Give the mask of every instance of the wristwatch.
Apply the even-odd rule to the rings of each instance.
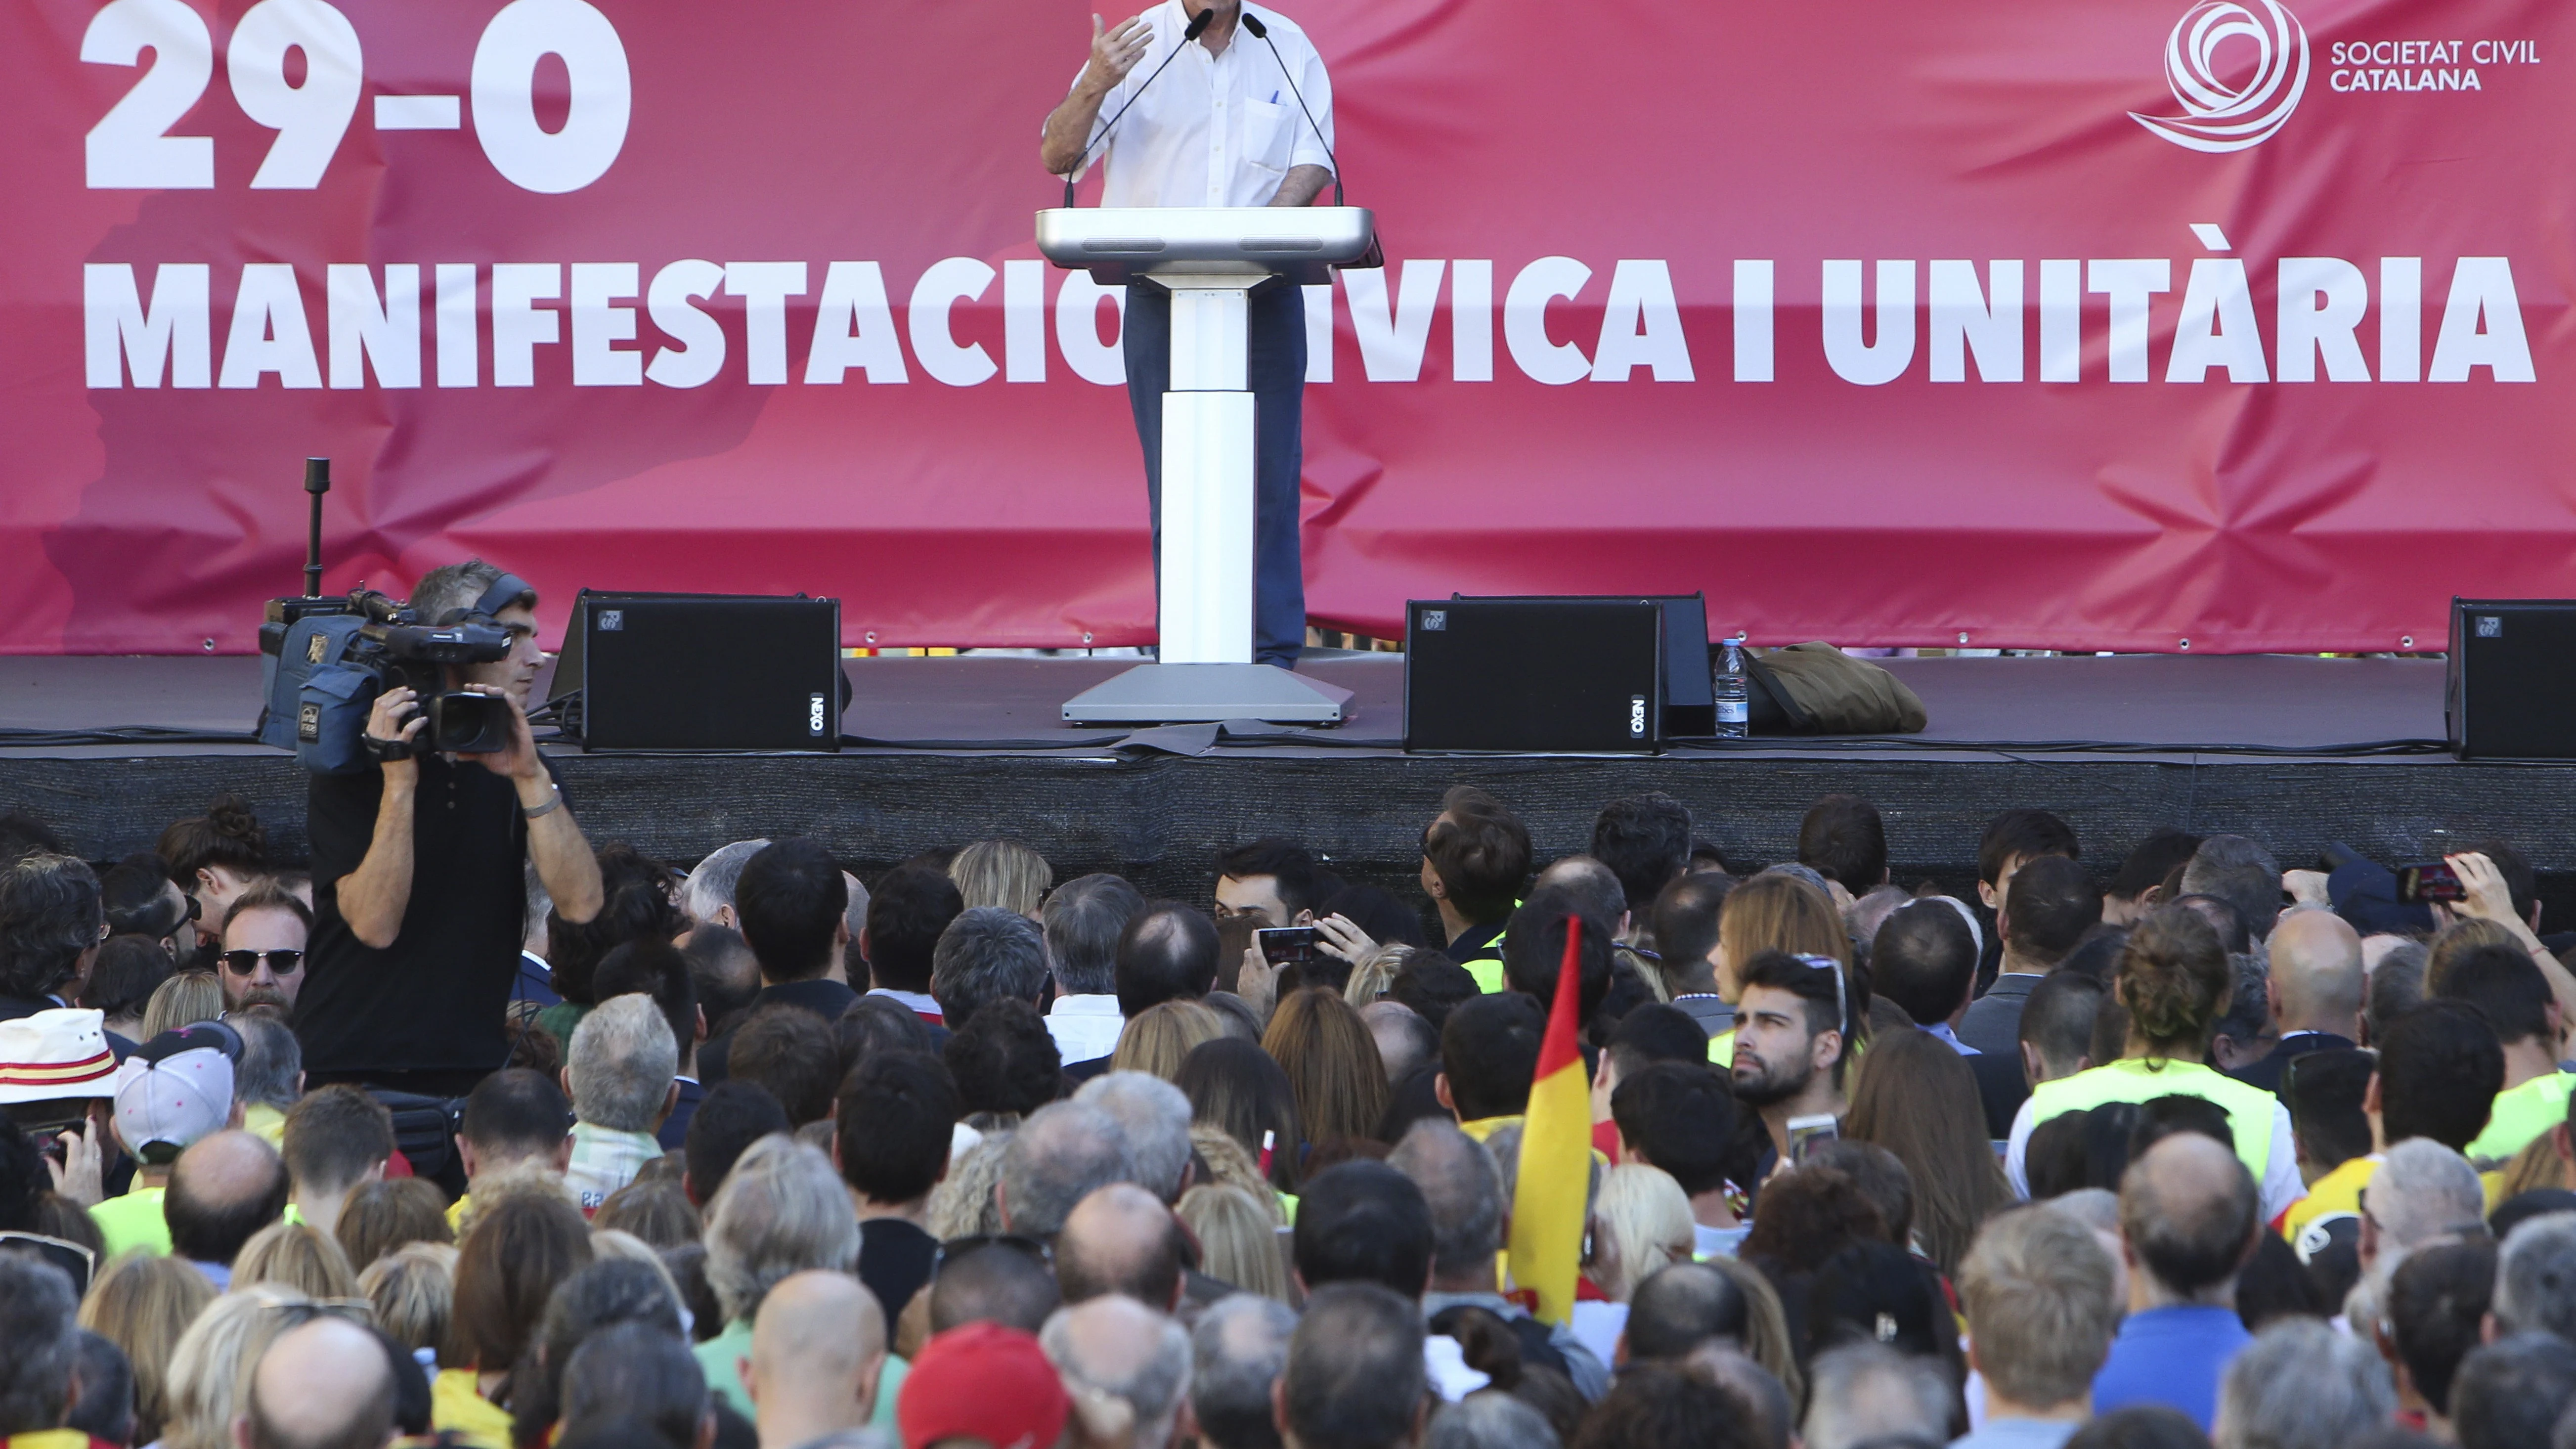
[[[522,812],[525,819],[532,820],[553,812],[562,807],[562,799],[559,788],[550,783],[548,797],[543,804],[532,807],[522,805]]]

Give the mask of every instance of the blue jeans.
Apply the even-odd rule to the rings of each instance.
[[[1248,296],[1248,386],[1256,398],[1254,658],[1259,662],[1291,668],[1299,656],[1305,631],[1299,513],[1302,454],[1302,397],[1308,358],[1302,292],[1286,280],[1272,280]],[[1129,286],[1122,335],[1127,384],[1143,454],[1154,527],[1154,556],[1159,594],[1160,528],[1160,461],[1163,396],[1170,382],[1170,293],[1160,286],[1139,282]]]

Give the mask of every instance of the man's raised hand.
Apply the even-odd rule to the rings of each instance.
[[[1098,94],[1104,95],[1122,81],[1145,56],[1152,44],[1152,29],[1143,16],[1133,17],[1113,29],[1104,30],[1102,18],[1094,13],[1089,58],[1086,68],[1086,83]]]

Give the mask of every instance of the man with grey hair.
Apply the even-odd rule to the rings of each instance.
[[[1085,1083],[1073,1101],[1100,1109],[1119,1125],[1129,1159],[1132,1181],[1170,1208],[1192,1184],[1195,1166],[1190,1135],[1193,1112],[1188,1098],[1171,1083],[1145,1072],[1111,1072]],[[1233,1286],[1190,1267],[1184,1258],[1182,1269],[1185,1317],[1233,1291]]]
[[[1369,1030],[1391,1083],[1402,1083],[1424,1065],[1437,1059],[1440,1049],[1439,1036],[1426,1019],[1410,1007],[1392,1000],[1380,999],[1360,1008],[1361,1021]]]
[[[1052,1314],[1039,1334],[1041,1348],[1071,1389],[1092,1391],[1124,1402],[1132,1417],[1131,1431],[1115,1440],[1121,1449],[1163,1449],[1174,1441],[1182,1399],[1191,1375],[1191,1338],[1174,1320],[1122,1295],[1112,1294],[1065,1307]],[[1092,1443],[1088,1415],[1078,1416],[1078,1443]]]
[[[1501,1390],[1475,1391],[1458,1402],[1444,1405],[1432,1419],[1425,1440],[1425,1449],[1557,1449],[1559,1441],[1549,1421],[1537,1409]]]
[[[2274,856],[2259,843],[2241,835],[2224,834],[2206,837],[2186,865],[2181,884],[2182,895],[2204,895],[2223,900],[2235,908],[2255,942],[2267,941],[2283,908],[2282,873]]]
[[[2338,1333],[2316,1319],[2293,1316],[2274,1322],[2237,1356],[2226,1370],[2212,1439],[2218,1449],[2340,1449],[2388,1423],[2396,1409],[2396,1395],[2386,1364],[2364,1340]]]
[[[933,952],[930,993],[940,1007],[947,1030],[960,1031],[976,1009],[993,1000],[1017,999],[1038,1005],[1047,979],[1046,949],[1038,927],[1024,916],[1001,906],[967,908],[950,921],[939,937]]]
[[[258,1013],[235,1013],[228,1022],[242,1040],[242,1054],[234,1069],[234,1102],[243,1109],[243,1127],[274,1146],[281,1146],[285,1113],[303,1095],[304,1077],[301,1048],[291,1028],[281,1019]]]
[[[1630,915],[1625,891],[1617,874],[1605,863],[1589,855],[1576,855],[1559,858],[1538,873],[1531,891],[1556,885],[1572,892],[1582,915],[1612,929],[1613,938],[1625,941],[1630,933]]]
[[[2394,1249],[2410,1250],[2438,1241],[2484,1231],[2485,1197],[2481,1180],[2468,1160],[2452,1148],[2428,1138],[2414,1136],[2392,1147],[2362,1190],[2358,1253],[2365,1276],[2382,1255]]]
[[[1108,1073],[1085,1083],[1072,1100],[1098,1108],[1119,1123],[1135,1174],[1132,1180],[1168,1204],[1175,1203],[1191,1184],[1193,1165],[1189,1135],[1193,1114],[1190,1100],[1175,1085],[1147,1072],[1125,1071]]]
[[[2424,982],[2429,968],[2429,946],[2424,942],[2388,936],[2373,936],[2363,942],[2366,959],[2375,948],[2381,951],[2375,960],[2369,959],[2360,1044],[2375,1047],[2384,1042],[2389,1028],[2396,1018],[2425,1000]]]
[[[2510,1449],[2576,1442],[2576,1417],[2567,1413],[2571,1401],[2576,1401],[2576,1346],[2551,1333],[2526,1332],[2507,1335],[2465,1354],[2449,1386],[2449,1421],[2461,1449]]]
[[[607,1197],[632,1181],[645,1165],[663,1154],[656,1129],[678,1099],[678,1050],[667,1021],[650,996],[637,991],[598,1004],[575,1028],[561,1082],[574,1108],[573,1148],[565,1179],[585,1213],[595,1212]]]
[[[734,903],[736,886],[745,864],[771,841],[766,837],[729,843],[708,854],[689,873],[681,889],[680,904],[693,925],[717,925],[739,929]]]
[[[1752,1358],[1733,1340],[1720,1338],[1703,1341],[1686,1356],[1682,1366],[1689,1375],[1711,1383],[1740,1401],[1747,1429],[1761,1449],[1789,1449],[1797,1423],[1796,1406],[1780,1378]]]
[[[1093,1190],[1112,1182],[1133,1182],[1136,1176],[1125,1134],[1115,1118],[1089,1103],[1058,1101],[1029,1115],[1004,1147],[1000,1180],[995,1184],[996,1207],[1007,1232],[1049,1242],[1061,1231],[1072,1209]]]
[[[706,1276],[724,1317],[724,1331],[694,1348],[711,1390],[747,1417],[755,1413],[738,1371],[741,1361],[754,1356],[756,1317],[771,1290],[794,1275],[815,1270],[854,1274],[863,1239],[848,1189],[823,1152],[779,1132],[760,1139],[741,1155],[705,1215]]]
[[[2205,1430],[2214,1417],[2221,1378],[2228,1362],[2249,1340],[2234,1307],[2235,1283],[2263,1231],[2253,1179],[2231,1148],[2194,1131],[2157,1140],[2126,1169],[2120,1187],[2120,1227],[2130,1270],[2129,1310],[2092,1385],[2094,1411],[2104,1414],[2134,1403],[2163,1403],[2188,1415]]]
[[[1453,1309],[1481,1308],[1503,1319],[1518,1339],[1524,1361],[1562,1370],[1587,1401],[1597,1401],[1610,1387],[1609,1369],[1564,1326],[1549,1328],[1500,1292],[1496,1259],[1507,1237],[1509,1198],[1492,1154],[1450,1122],[1428,1118],[1410,1128],[1386,1161],[1420,1188],[1429,1209],[1433,1235],[1433,1259],[1429,1289],[1421,1299],[1425,1323],[1435,1323]]]
[[[1113,1053],[1124,1023],[1116,993],[1115,964],[1117,944],[1129,921],[1143,908],[1144,899],[1135,886],[1115,874],[1093,873],[1065,882],[1049,894],[1042,907],[1043,933],[1058,993],[1045,1018],[1065,1063],[1104,1059]]]
[[[1175,1312],[1180,1304],[1182,1267],[1188,1247],[1183,1228],[1171,1209],[1135,1183],[1111,1183],[1087,1195],[1068,1216],[1055,1244],[1054,1265],[1064,1303],[1077,1304],[1108,1295],[1123,1295],[1162,1312]]]
[[[1983,1376],[1986,1388],[1985,1427],[1957,1442],[1966,1449],[2054,1449],[2090,1416],[2092,1383],[2108,1352],[2119,1306],[2113,1299],[2113,1263],[2088,1229],[2068,1214],[2027,1206],[1993,1217],[1981,1228],[1962,1266],[1959,1285],[1969,1324],[1968,1364]]]
[[[1273,1410],[1273,1389],[1285,1367],[1289,1343],[1299,1321],[1294,1311],[1275,1299],[1253,1293],[1234,1293],[1204,1310],[1192,1331],[1191,1409],[1202,1441],[1212,1449],[1282,1449]]]
[[[72,1404],[78,1347],[75,1318],[77,1299],[65,1272],[28,1254],[0,1253],[0,1343],[8,1346],[0,1356],[0,1439],[37,1435],[61,1426]]]
[[[2559,1212],[2528,1220],[2515,1228],[2502,1247],[2491,1311],[2491,1340],[2507,1334],[2542,1332],[2576,1344],[2576,1212]]]
[[[1802,1435],[1806,1449],[1849,1449],[1879,1439],[1938,1444],[1947,1442],[1955,1393],[1943,1370],[1933,1361],[1902,1354],[1877,1343],[1856,1343],[1818,1355],[1811,1366],[1809,1408]]]

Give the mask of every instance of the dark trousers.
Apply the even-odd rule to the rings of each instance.
[[[1254,657],[1257,661],[1291,668],[1298,657],[1306,633],[1299,516],[1302,457],[1302,398],[1308,358],[1302,292],[1285,280],[1273,280],[1252,291],[1247,300],[1248,386],[1256,398]],[[1154,527],[1154,554],[1159,594],[1160,530],[1160,461],[1163,399],[1170,377],[1170,293],[1158,285],[1130,284],[1122,331],[1127,384],[1143,454]]]

